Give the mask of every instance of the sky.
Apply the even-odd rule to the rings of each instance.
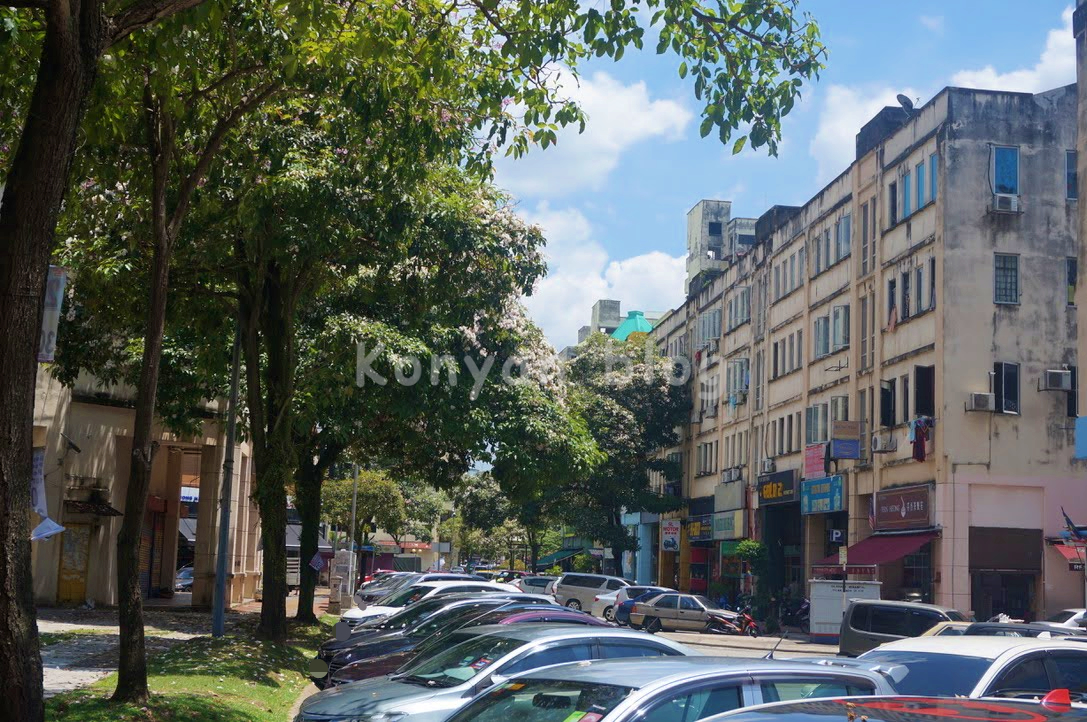
[[[600,297],[621,300],[623,311],[661,312],[680,306],[684,297],[686,212],[702,198],[732,200],[732,217],[757,217],[774,204],[802,205],[853,161],[855,133],[884,105],[896,105],[895,95],[903,92],[920,106],[947,85],[1038,92],[1076,81],[1071,3],[1039,0],[1025,4],[1008,0],[885,0],[800,0],[800,7],[818,22],[829,56],[819,79],[803,89],[803,98],[785,119],[778,157],[769,157],[763,149],[733,155],[712,133],[703,140],[698,133],[701,109],[689,80],[680,80],[676,55],[655,55],[652,42],[643,51],[627,53],[620,62],[594,61],[580,67],[580,84],[569,89],[589,116],[585,133],[564,129],[556,146],[498,164],[496,182],[514,195],[519,214],[545,231],[549,272],[524,303],[556,349],[576,342],[577,329],[588,323],[592,305]]]

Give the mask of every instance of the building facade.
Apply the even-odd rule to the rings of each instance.
[[[710,513],[709,578],[727,587],[737,570],[734,539],[747,536],[764,541],[771,560],[764,584],[778,597],[805,594],[809,578],[879,579],[884,598],[916,598],[946,604],[985,618],[1000,611],[1032,619],[1084,600],[1083,577],[1071,568],[1060,541],[1063,507],[1074,517],[1087,518],[1083,470],[1073,459],[1077,344],[1075,302],[1077,270],[1076,91],[1071,86],[1035,95],[947,88],[920,109],[885,108],[858,133],[855,161],[801,207],[773,207],[755,223],[755,245],[691,288],[687,303],[659,324],[653,335],[662,351],[676,357],[690,351],[694,405],[682,447],[660,452],[685,454],[683,534],[673,560],[661,549],[660,580],[698,591],[704,518]],[[846,546],[847,568],[838,566],[840,546]]]

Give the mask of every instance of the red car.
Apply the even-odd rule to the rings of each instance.
[[[531,605],[519,605],[514,608],[505,608],[487,612],[465,623],[455,623],[417,642],[411,648],[357,660],[334,671],[329,681],[330,686],[391,674],[414,658],[427,656],[458,644],[466,638],[461,632],[472,627],[495,624],[558,623],[608,627],[613,626],[586,613],[553,606]],[[360,650],[355,649],[356,658]]]

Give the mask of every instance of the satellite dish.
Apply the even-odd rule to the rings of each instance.
[[[896,98],[897,100],[907,113],[911,113],[914,109],[914,105],[910,98],[902,94],[897,94]]]

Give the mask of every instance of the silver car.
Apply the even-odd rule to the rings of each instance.
[[[441,722],[481,692],[516,675],[551,665],[617,656],[655,657],[697,654],[679,643],[629,630],[549,624],[528,625],[492,625],[472,629],[464,642],[406,666],[394,675],[343,685],[315,694],[304,701],[295,722],[343,722],[361,719],[404,719],[413,722]]]
[[[621,578],[604,575],[577,573],[566,573],[555,584],[553,593],[558,603],[577,610],[586,610],[591,609],[596,595],[618,590],[632,584],[628,581]]]
[[[778,701],[851,695],[894,694],[890,678],[875,669],[845,668],[810,662],[708,657],[671,657],[648,659],[614,659],[561,665],[526,673],[479,696],[451,718],[448,722],[501,722],[530,719],[534,722],[559,722],[590,717],[599,722],[691,722],[752,705]]]

